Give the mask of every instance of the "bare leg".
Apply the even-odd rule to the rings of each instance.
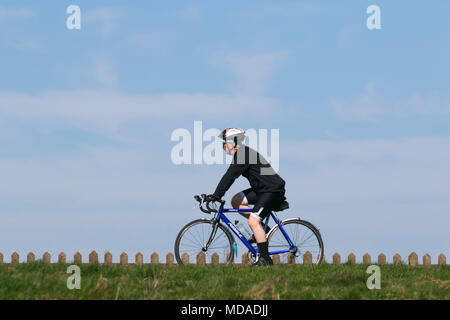
[[[255,236],[255,240],[259,243],[262,242],[266,242],[266,235],[264,230],[261,224],[260,220],[252,216],[248,213],[240,213],[241,215],[247,219],[248,219],[248,223]],[[239,193],[232,197],[231,203],[234,209],[251,209],[246,202]]]
[[[249,216],[248,221],[248,223],[253,232],[255,236],[255,238],[258,243],[264,242],[268,241],[266,239],[266,234],[263,228],[259,219],[252,216]]]
[[[251,209],[248,205],[244,204],[240,204],[242,205],[239,205],[239,209]],[[247,212],[239,212],[241,215],[247,219],[249,218],[250,214]]]

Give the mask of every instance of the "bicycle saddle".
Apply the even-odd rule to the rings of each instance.
[[[277,212],[285,210],[289,208],[289,204],[285,199],[278,208],[272,210],[276,212]]]

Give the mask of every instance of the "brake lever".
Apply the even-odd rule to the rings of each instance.
[[[212,208],[209,206],[210,202],[211,201],[207,201],[206,204],[207,209],[211,212],[216,212],[214,213],[219,212],[217,210]]]
[[[195,205],[191,208],[196,208],[201,206],[202,204],[202,199],[199,199],[201,198],[197,195],[194,196],[195,201],[199,202],[197,203],[199,204],[193,204]]]
[[[210,214],[209,213],[211,212],[207,210],[202,206],[206,203],[206,194],[202,194],[201,196],[197,195],[193,196],[195,197],[193,198],[199,202],[199,209],[204,213]]]
[[[203,206],[201,204],[199,208],[202,212],[209,214],[212,213],[208,210],[205,210]]]

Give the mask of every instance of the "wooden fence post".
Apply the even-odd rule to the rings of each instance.
[[[30,252],[29,252],[27,256],[27,263],[31,263],[35,261],[35,257],[34,253]]]
[[[446,257],[442,252],[438,257],[438,265],[446,265]]]
[[[341,262],[341,258],[339,254],[338,253],[334,253],[332,259],[333,257],[333,264],[340,264]]]
[[[153,252],[150,257],[150,260],[151,264],[159,264],[159,257],[157,253],[155,252]]]
[[[64,252],[60,252],[62,253],[59,253],[58,258],[58,262],[61,263],[66,264],[66,254]]]
[[[274,256],[273,254],[273,263],[277,265],[280,264],[280,256],[279,254],[275,254]]]
[[[423,265],[427,267],[431,266],[431,256],[429,254],[425,254],[423,257]]]
[[[393,261],[394,265],[400,265],[402,261],[401,262],[401,257],[397,252],[393,257]]]
[[[246,254],[245,252],[242,256],[242,265],[250,265],[248,258],[247,252]]]
[[[408,257],[408,265],[413,266],[418,266],[418,255],[413,251]],[[202,251],[196,257],[196,265],[207,265],[206,256]],[[303,256],[303,265],[312,265],[312,255],[308,250]],[[94,249],[89,255],[89,264],[98,263],[98,255]],[[431,257],[427,252],[423,257],[423,266],[431,267]],[[154,251],[150,257],[150,264],[159,264],[159,255]],[[124,251],[120,256],[120,265],[128,265],[128,256]],[[143,257],[142,253],[138,252],[135,257],[135,265],[143,265]],[[337,253],[333,253],[332,260],[332,264],[341,264],[341,256]],[[377,263],[380,265],[386,265],[386,257],[383,253],[379,253]],[[218,254],[214,252],[211,256],[211,264],[216,265],[220,263]],[[15,251],[11,256],[11,264],[15,264],[19,263],[19,254]],[[174,265],[174,256],[170,252],[166,257],[166,265]],[[51,255],[47,252],[45,252],[42,259],[45,264],[51,264]],[[77,251],[74,255],[74,263],[82,263],[82,254]],[[400,254],[396,253],[393,257],[393,264],[398,265],[402,263]],[[446,265],[446,256],[441,253],[438,257],[438,265]],[[110,252],[106,252],[104,264],[112,264],[112,256]],[[363,256],[363,264],[371,264],[371,256],[366,252]],[[66,256],[64,252],[58,254],[58,263],[66,263]],[[27,254],[27,262],[31,263],[35,261],[35,255],[32,251]],[[351,252],[348,256],[348,263],[356,263],[356,256]],[[249,265],[248,256],[246,253],[242,255],[242,265]],[[289,254],[287,264],[295,264],[295,255]],[[189,264],[189,257],[187,253],[183,253],[182,258],[184,264]],[[280,264],[280,256],[276,254],[272,257],[274,264]],[[3,254],[0,253],[0,264],[4,262]]]
[[[139,252],[138,252],[135,257],[135,261],[136,265],[143,265],[143,254]]]
[[[128,263],[128,256],[125,252],[121,252],[123,253],[120,256],[120,265],[127,265]]]
[[[351,253],[348,255],[348,263],[353,264],[357,263],[356,262],[356,258],[355,254]]]
[[[16,264],[19,263],[19,254],[16,252],[14,252],[11,256],[11,262],[12,264]]]
[[[303,256],[303,265],[312,265],[312,255],[308,250]]]
[[[379,253],[378,260],[378,264],[381,265],[385,265],[386,263],[386,257],[382,252],[380,255]]]
[[[81,264],[82,262],[82,256],[80,252],[76,252],[74,255],[74,263],[78,263]]]
[[[183,265],[187,265],[190,264],[189,256],[185,251],[182,255],[182,261]]]
[[[112,255],[109,251],[105,253],[104,258],[104,264],[108,265],[112,265]]]
[[[196,261],[197,265],[206,265],[206,257],[204,252],[199,252],[196,257]]]
[[[47,264],[50,264],[51,258],[50,254],[47,252],[46,251],[43,255],[43,262]]]
[[[95,250],[93,251],[89,254],[89,264],[93,264],[98,263],[98,255],[96,251]]]
[[[0,253],[0,264],[3,264],[3,259],[4,257],[2,253]]]
[[[211,257],[211,264],[215,265],[219,264],[219,255],[215,252],[214,252]]]
[[[412,266],[416,266],[418,263],[418,257],[416,253],[414,252],[412,252],[408,257],[408,264]]]
[[[174,255],[172,253],[168,253],[166,256],[166,265],[169,266],[173,266],[174,264]]]
[[[295,258],[295,254],[293,253],[289,253],[287,259],[288,257],[288,264],[291,265],[295,265],[296,263]]]

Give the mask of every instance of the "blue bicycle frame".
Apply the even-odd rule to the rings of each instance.
[[[242,234],[236,227],[224,214],[225,213],[229,212],[244,213],[248,213],[252,212],[252,209],[226,209],[221,205],[218,212],[217,217],[218,219],[223,221],[227,225],[229,229],[231,229],[247,248],[255,255],[259,254],[259,249],[255,249]],[[290,248],[286,250],[276,251],[269,252],[270,255],[292,252],[296,252],[297,250],[296,246],[291,240],[288,235],[283,228],[281,224],[273,212],[269,212],[271,213],[265,219],[264,226],[264,230],[267,224],[270,217],[272,217],[275,222],[279,227],[282,233],[289,244]]]

